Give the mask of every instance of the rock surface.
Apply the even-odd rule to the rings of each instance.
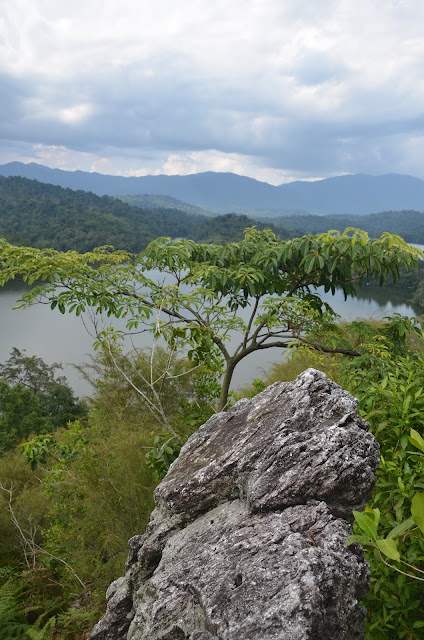
[[[109,586],[107,615],[92,629],[91,640],[355,640],[363,638],[365,611],[358,603],[368,590],[368,568],[359,545],[344,546],[350,530],[351,511],[362,507],[372,491],[378,459],[378,445],[357,413],[357,401],[318,371],[309,369],[291,383],[276,383],[251,400],[240,400],[230,412],[216,414],[191,437],[155,492],[156,507],[145,534],[131,539],[126,575]]]

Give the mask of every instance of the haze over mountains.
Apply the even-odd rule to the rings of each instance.
[[[169,196],[197,206],[213,209],[217,212],[264,212],[268,215],[280,215],[298,210],[319,214],[365,214],[388,210],[401,210],[412,209],[424,211],[424,181],[412,176],[393,174],[374,176],[363,174],[340,176],[313,182],[298,181],[277,186],[234,174],[208,172],[183,176],[167,175],[132,177],[115,176],[79,171],[64,171],[33,163],[27,164],[13,162],[0,166],[0,176],[20,176],[59,186],[90,191],[98,195],[147,194]]]

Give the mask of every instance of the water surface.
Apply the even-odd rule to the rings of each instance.
[[[0,362],[4,362],[9,356],[12,347],[26,350],[28,354],[42,357],[47,363],[60,362],[64,364],[64,373],[77,394],[82,395],[89,394],[92,388],[71,365],[89,362],[89,354],[94,353],[92,346],[94,340],[87,331],[82,319],[70,314],[61,314],[57,309],[52,311],[49,305],[38,304],[26,309],[12,310],[18,299],[27,289],[25,283],[14,281],[0,288]],[[342,292],[338,292],[333,296],[329,293],[321,295],[343,319],[350,320],[372,317],[378,319],[396,312],[410,317],[419,315],[424,310],[408,301],[408,292],[390,291],[384,287],[370,287],[361,288],[357,298],[350,298],[345,302]],[[249,383],[273,362],[284,358],[282,349],[273,348],[251,354],[236,368],[233,385],[235,387]],[[138,339],[138,346],[148,346],[151,342],[148,334]]]

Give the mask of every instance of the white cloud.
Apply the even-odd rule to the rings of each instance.
[[[35,162],[39,164],[43,164],[52,168],[57,168],[70,171],[79,169],[87,171],[92,170],[93,156],[90,154],[82,152],[76,152],[63,146],[35,144],[26,154],[22,154],[21,162]],[[11,159],[5,159],[4,162],[11,161]]]
[[[283,0],[215,0],[162,0],[156,3],[110,0],[16,0],[2,3],[0,10],[0,87],[4,101],[0,126],[0,138],[12,149],[26,142],[29,157],[32,144],[67,150],[57,156],[62,163],[67,152],[72,164],[78,157],[85,166],[108,167],[115,172],[229,170],[275,182],[289,177],[305,177],[366,170],[377,173],[409,166],[412,173],[424,175],[424,154],[420,153],[423,130],[424,94],[424,41],[422,34],[424,3],[420,0]],[[406,155],[412,150],[413,163]]]
[[[80,104],[69,107],[60,110],[58,114],[59,119],[68,124],[77,124],[82,122],[92,115],[95,110],[94,106],[90,104]]]

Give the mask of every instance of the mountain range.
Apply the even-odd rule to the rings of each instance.
[[[247,177],[229,173],[207,172],[182,176],[157,175],[153,176],[127,177],[80,171],[66,171],[32,163],[11,162],[0,166],[0,176],[20,176],[63,187],[93,192],[98,195],[131,195],[144,194],[169,196],[202,208],[213,209],[217,213],[227,212],[264,213],[268,216],[280,216],[297,210],[318,214],[365,214],[388,210],[401,210],[412,209],[424,211],[424,180],[407,175],[391,174],[376,176],[363,174],[339,176],[312,182],[306,181],[297,181],[276,186]]]

